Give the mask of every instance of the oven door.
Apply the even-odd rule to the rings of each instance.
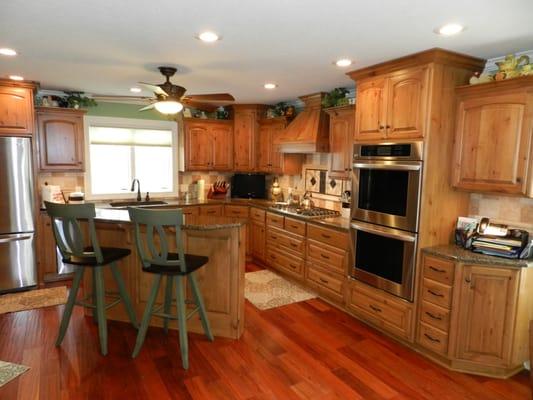
[[[351,221],[351,245],[352,259],[351,277],[413,302],[413,288],[415,272],[417,244],[417,234],[361,222]]]
[[[418,232],[418,213],[422,163],[418,161],[381,161],[365,160],[354,162],[353,166],[352,187],[352,219],[363,221],[414,232]]]

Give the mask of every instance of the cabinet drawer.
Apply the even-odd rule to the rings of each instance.
[[[318,285],[331,291],[340,296],[342,296],[343,292],[343,279],[333,274],[329,274],[320,268],[316,266],[311,263],[307,263],[307,278]]]
[[[183,210],[183,215],[186,216],[198,216],[200,213],[200,207],[196,206],[188,206],[190,207],[185,207],[181,210]]]
[[[254,221],[258,223],[263,224],[265,223],[265,214],[266,214],[265,210],[260,209],[252,207],[251,206],[250,213],[250,218]]]
[[[325,244],[309,239],[308,238],[307,249],[307,254],[309,259],[327,265],[327,269],[335,272],[344,275],[346,271],[345,264],[345,260],[346,252]]]
[[[266,214],[266,221],[267,225],[274,226],[279,228],[283,228],[284,226],[284,217],[279,215],[268,212]]]
[[[296,257],[293,257],[286,254],[281,253],[275,249],[268,247],[267,250],[267,262],[275,268],[280,269],[294,275],[301,277],[303,276],[303,260]]]
[[[248,218],[249,208],[246,206],[228,205],[224,205],[224,213],[226,217],[231,217]]]
[[[431,279],[435,281],[443,283],[447,285],[453,285],[454,271],[455,266],[453,262],[433,257],[426,256],[424,259],[424,277]]]
[[[423,323],[421,323],[419,327],[418,337],[417,342],[422,346],[437,353],[445,355],[448,349],[448,336],[446,333],[439,330]]]
[[[200,215],[221,216],[223,216],[223,206],[221,205],[213,205],[209,206],[201,206],[200,209]]]
[[[285,224],[284,226],[287,231],[300,235],[305,236],[306,230],[306,226],[305,222],[297,220],[292,218],[287,218],[286,216],[285,220]]]
[[[303,257],[304,253],[304,238],[294,235],[292,235],[278,229],[272,227],[267,229],[267,242],[268,244],[276,247],[280,245],[291,251],[296,252],[298,255]]]
[[[421,309],[420,314],[420,320],[427,324],[439,329],[442,331],[447,332],[449,331],[449,323],[450,311],[441,307],[425,301],[422,301]]]
[[[312,224],[308,224],[307,234],[308,238],[316,240],[344,250],[348,250],[348,234],[344,232],[336,231],[331,229],[325,228],[320,227]]]
[[[423,283],[422,291],[422,295],[423,299],[431,303],[444,307],[448,309],[450,308],[452,298],[451,294],[452,288],[449,286],[424,278]]]

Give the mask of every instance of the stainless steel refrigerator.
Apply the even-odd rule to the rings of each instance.
[[[32,170],[32,147],[30,138],[0,137],[0,293],[28,289],[37,285],[37,275],[35,255],[34,200]]]

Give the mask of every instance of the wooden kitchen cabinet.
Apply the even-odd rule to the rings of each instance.
[[[50,217],[46,213],[42,213],[39,215],[38,232],[38,258],[37,256],[38,264],[38,279],[40,284],[44,283],[46,275],[53,275],[57,274],[56,245],[52,229]]]
[[[222,120],[205,120],[185,119],[184,125],[185,131],[185,166],[188,171],[223,171],[232,170],[233,166],[233,122]]]
[[[251,254],[254,258],[261,262],[265,262],[266,250],[266,230],[264,222],[260,223],[254,220],[251,220],[249,226],[250,224],[250,240]]]
[[[259,122],[258,159],[257,171],[276,174],[299,175],[302,167],[304,158],[302,154],[283,154],[279,152],[278,146],[274,144],[276,137],[282,135],[288,121],[283,117],[278,118],[262,119]]]
[[[334,178],[345,179],[349,178],[352,165],[353,143],[354,112],[354,106],[349,106],[337,107],[325,110],[329,115],[329,139],[330,155],[329,176]]]
[[[422,138],[424,134],[424,127],[426,122],[428,95],[428,68],[413,67],[376,77],[363,80],[358,84],[355,119],[355,140],[404,139]]]
[[[256,168],[256,159],[259,152],[258,146],[259,130],[259,120],[262,116],[266,107],[261,105],[234,105],[234,130],[233,135],[234,151],[233,155],[234,159],[234,170],[238,172],[253,172]]]
[[[465,190],[533,196],[533,181],[531,147],[533,120],[533,76],[457,88],[458,101],[454,156],[454,162],[452,168],[452,186]]]
[[[85,111],[81,110],[40,107],[36,109],[38,132],[39,166],[41,171],[84,171],[84,137],[83,116]]]
[[[36,88],[34,84],[25,82],[15,82],[11,80],[0,79],[0,135],[4,134],[11,136],[17,135],[26,136],[31,136],[34,132],[34,116],[33,93]]]

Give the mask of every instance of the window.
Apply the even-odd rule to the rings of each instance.
[[[87,175],[87,197],[95,199],[102,198],[114,198],[131,197],[131,183],[134,178],[139,180],[143,194],[149,191],[151,196],[169,196],[177,194],[177,124],[173,122],[123,119],[125,118],[86,117]]]

